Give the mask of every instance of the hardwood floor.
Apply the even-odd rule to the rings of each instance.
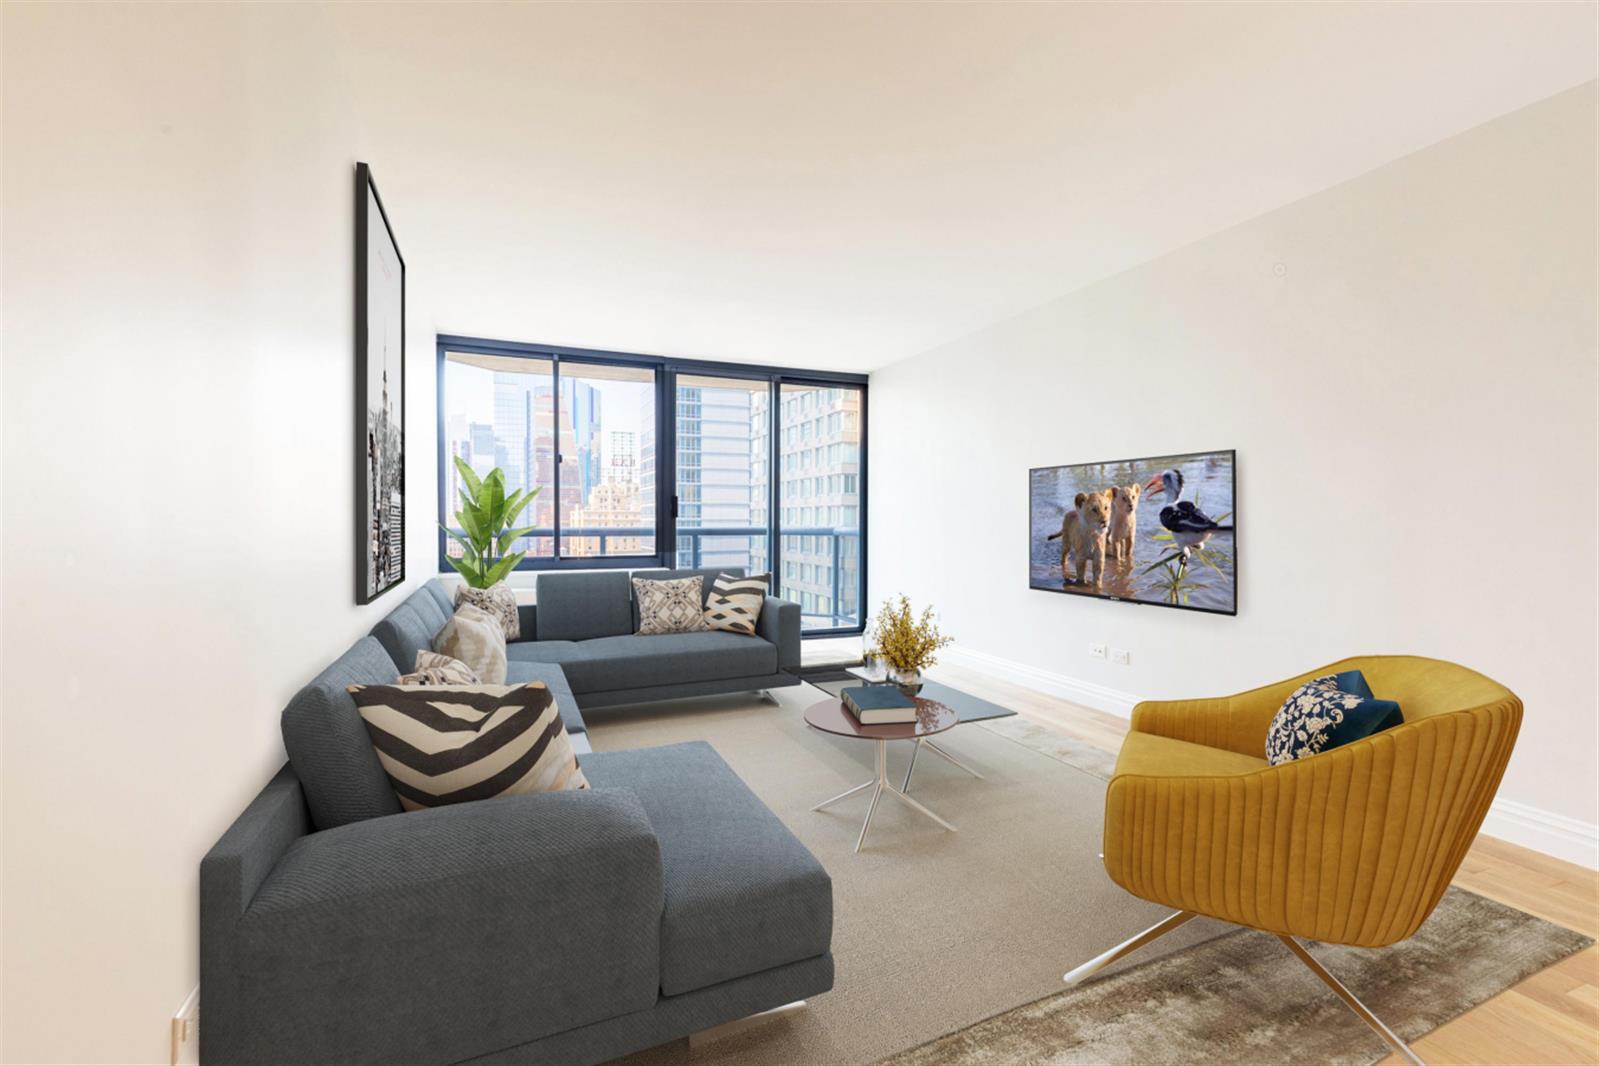
[[[1596,945],[1543,970],[1414,1043],[1413,1050],[1429,1064],[1542,1064],[1599,1063],[1599,949]],[[1487,836],[1479,836],[1453,881],[1457,885],[1599,939],[1599,873]],[[946,665],[935,668],[930,675],[945,683],[1012,708],[1022,714],[1110,752],[1118,751],[1129,723],[1125,719],[1099,712],[978,672]],[[1403,1061],[1391,1055],[1383,1065]]]

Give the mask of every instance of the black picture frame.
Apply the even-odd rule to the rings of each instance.
[[[1088,601],[1114,602],[1230,617],[1237,617],[1241,597],[1240,558],[1236,518],[1239,506],[1239,481],[1236,449],[1208,449],[1131,458],[1051,465],[1030,468],[1028,472],[1028,526],[1029,590],[1053,593]],[[1055,588],[1034,583],[1031,576],[1032,547],[1035,531],[1032,526],[1034,474],[1066,467],[1091,466],[1106,466],[1114,463],[1147,464],[1162,460],[1202,457],[1211,455],[1227,456],[1232,474],[1232,498],[1233,526],[1232,601],[1229,609],[1185,603],[1174,603],[1065,588]]]
[[[355,395],[354,399],[355,577],[356,604],[368,604],[405,581],[405,264],[368,164],[358,161],[355,174]],[[398,402],[390,395],[391,371]]]

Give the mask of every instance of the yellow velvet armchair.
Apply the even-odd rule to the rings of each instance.
[[[1436,907],[1487,813],[1513,747],[1523,710],[1518,697],[1494,680],[1451,662],[1408,656],[1373,656],[1347,659],[1281,682],[1227,697],[1138,704],[1107,790],[1103,845],[1106,871],[1117,884],[1139,897],[1176,908],[1179,913],[1066,975],[1068,984],[1078,984],[1108,964],[1198,915],[1274,933],[1402,1056],[1418,1058],[1293,938],[1367,947],[1388,945],[1412,935]],[[1360,669],[1379,698],[1399,701],[1404,724],[1311,757],[1273,767],[1263,758],[1269,725],[1291,691],[1313,677]]]

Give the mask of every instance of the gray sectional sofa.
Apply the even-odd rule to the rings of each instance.
[[[413,640],[452,609],[447,588],[435,580],[409,598],[297,694],[282,713],[289,759],[201,862],[201,1061],[223,1063],[337,1062],[519,1064],[599,1062],[831,989],[832,882],[820,864],[705,742],[579,755],[591,790],[510,797],[402,814],[346,687],[391,682],[414,661]],[[511,645],[511,680],[542,680],[552,688],[570,733],[586,730],[579,708],[797,683],[798,608],[768,599],[757,638],[715,633],[636,638],[626,574],[542,575],[536,608],[523,608],[524,641]]]
[[[707,588],[719,572],[744,573],[740,570],[705,570],[549,573],[538,576],[535,604],[521,606],[521,639],[507,646],[511,682],[541,680],[573,695],[572,705],[583,710],[684,697],[769,689],[799,683],[801,620],[800,605],[768,596],[758,617],[757,639],[720,631],[667,635],[637,636],[637,607],[632,597],[630,577],[657,579],[703,576]],[[417,649],[427,647],[452,610],[450,590],[435,579],[396,609],[371,631],[402,670],[411,670]]]

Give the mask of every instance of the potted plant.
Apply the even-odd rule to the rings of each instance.
[[[454,515],[460,531],[441,524],[441,528],[464,549],[462,558],[447,556],[447,560],[462,576],[471,589],[488,589],[502,581],[525,556],[526,552],[508,552],[510,546],[533,530],[533,526],[515,527],[516,519],[540,490],[505,492],[505,474],[498,466],[480,478],[463,459],[456,457],[454,461],[462,482],[460,487],[461,507]]]
[[[889,671],[889,675],[906,695],[913,696],[923,687],[923,671],[935,664],[937,650],[951,643],[951,638],[942,635],[934,622],[932,607],[927,607],[918,616],[914,613],[907,596],[901,595],[884,603],[873,624],[878,652]]]

